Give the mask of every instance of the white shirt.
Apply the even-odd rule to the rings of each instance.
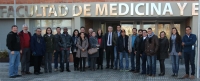
[[[143,40],[147,39],[145,38],[147,37],[143,37]]]
[[[112,46],[112,32],[110,32],[108,33],[107,46]],[[109,42],[109,40],[110,41],[110,45]],[[110,36],[110,40],[109,39]]]

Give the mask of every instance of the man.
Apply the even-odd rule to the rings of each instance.
[[[122,30],[121,32],[121,36],[118,38],[117,43],[117,49],[120,55],[119,54],[120,58],[120,71],[129,71],[129,64],[128,51],[128,36],[124,33],[126,33],[125,30]],[[125,57],[126,62],[126,66],[124,70],[123,61],[123,57]]]
[[[80,29],[80,33],[79,34],[82,32],[84,32],[85,34],[85,38],[86,36],[89,40],[88,36],[89,37],[87,33],[86,34],[85,31],[85,27],[83,25]]]
[[[146,74],[146,72],[148,72],[148,65],[146,69],[146,61],[147,61],[147,56],[145,52],[145,42],[146,42],[146,38],[147,38],[147,31],[146,30],[141,31],[144,33],[142,35],[144,36],[141,38],[141,42],[140,43],[141,46],[140,46],[140,52],[139,53],[140,53],[140,55],[142,57],[142,71],[141,74]],[[149,73],[147,73],[148,75]],[[147,70],[147,71],[146,71]]]
[[[22,26],[23,30],[18,34],[20,38],[20,44],[22,52],[21,57],[21,74],[23,75],[28,74],[32,74],[29,72],[30,60],[30,54],[31,56],[30,46],[31,34],[28,30],[28,26],[25,24]]]
[[[117,46],[115,46],[114,49],[114,64],[115,68],[113,69],[117,70],[118,68],[119,63],[118,65],[119,55],[117,50]],[[119,25],[118,24],[117,29],[116,33],[115,33],[117,37],[115,38],[119,39],[118,38],[121,34],[121,25]]]
[[[18,31],[18,27],[15,25],[14,25],[10,28],[12,29],[11,32],[8,33],[6,41],[7,41],[6,44],[6,45],[10,52],[9,53],[9,77],[12,78],[20,77],[22,76],[18,74],[18,68],[20,61],[20,52],[22,52],[20,49],[20,39],[17,33]]]
[[[42,74],[42,72],[40,72],[40,67],[42,62],[42,58],[45,52],[45,43],[44,39],[41,35],[41,30],[42,29],[38,28],[36,29],[36,33],[32,36],[31,41],[31,47],[32,53],[34,57],[34,74],[37,75]]]
[[[182,79],[188,78],[193,79],[195,78],[194,74],[195,76],[195,66],[194,61],[195,63],[194,59],[195,61],[195,44],[197,39],[195,34],[191,34],[191,28],[192,27],[188,26],[186,28],[186,35],[183,36],[182,44],[184,52],[185,66],[186,70],[184,71],[186,71],[186,75],[183,76]],[[191,65],[191,72],[192,70],[191,75],[189,78],[189,65]]]
[[[134,47],[134,43],[137,36],[137,30],[138,29],[134,28],[133,27],[132,32],[133,33],[130,37],[129,35],[128,48],[129,52],[131,55],[131,70],[128,72],[134,72],[135,70],[135,62],[134,58],[135,56]]]
[[[110,69],[108,68],[113,69],[114,54],[113,51],[114,53],[114,47],[116,44],[116,40],[118,40],[114,37],[116,37],[113,31],[113,27],[111,26],[109,26],[108,29],[108,33],[107,33],[103,36],[105,37],[104,40],[105,44],[104,42],[105,46],[104,44],[104,51],[106,51],[106,57],[107,65],[106,69]],[[110,65],[110,60],[111,62],[111,68]]]
[[[89,28],[88,33],[88,37],[87,38],[89,39],[92,35],[93,29],[91,28]],[[88,68],[90,68],[91,63],[90,65],[91,61],[91,58],[89,54],[88,59]],[[88,48],[89,50],[90,46],[90,44]],[[88,41],[89,41],[90,40],[88,40]]]
[[[62,55],[60,56],[62,57],[61,64],[61,68],[60,72],[63,72],[64,70],[64,62],[66,58],[66,70],[67,72],[71,72],[69,69],[69,63],[70,49],[72,42],[71,37],[68,33],[68,28],[66,27],[64,27],[64,31],[62,35],[61,36],[61,43],[60,41]]]
[[[158,38],[152,31],[152,28],[148,28],[148,37],[146,39],[145,48],[145,52],[147,55],[147,62],[150,69],[149,68],[149,72],[146,73],[150,73],[147,75],[150,76],[155,77],[156,73],[156,61],[157,57],[156,59],[156,54],[158,50],[159,45]]]
[[[141,45],[140,44],[142,36],[142,29],[139,29],[138,31],[138,35],[135,40],[134,45],[134,51],[136,55],[136,68],[134,72],[135,73],[139,73],[140,71],[140,49],[141,51],[140,47]]]
[[[54,67],[55,71],[58,71],[58,56],[60,56],[60,66],[61,64],[61,60],[62,56],[61,58],[61,52],[60,47],[61,49],[60,45],[61,47],[60,43],[61,39],[60,38],[61,32],[61,28],[59,27],[56,28],[57,34],[56,33],[54,38],[55,42],[54,40],[55,44],[54,42],[55,46],[54,51],[55,49],[54,56]]]

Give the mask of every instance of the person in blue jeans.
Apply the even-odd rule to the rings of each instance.
[[[195,66],[194,61],[195,63],[194,59],[195,61],[195,44],[197,39],[195,34],[191,34],[191,28],[192,27],[188,26],[186,28],[186,35],[183,36],[182,43],[183,48],[184,52],[183,50],[184,54],[185,64],[186,74],[181,78],[183,79],[187,78],[194,79],[195,78],[194,74],[195,76]],[[191,76],[189,76],[189,65],[191,65],[191,69],[192,73],[191,71]]]
[[[141,42],[140,46],[141,44],[140,49],[141,49],[140,52],[139,52],[142,59],[142,70],[141,74],[149,74],[147,73],[148,71],[148,65],[146,68],[147,56],[145,52],[145,44],[147,36],[147,32],[148,31],[144,30],[141,32],[143,33],[143,37],[140,39],[142,39]]]
[[[113,69],[117,70],[118,68],[119,65],[120,67],[119,60],[119,54],[117,48],[117,46],[115,46],[114,49],[114,64],[115,68]],[[117,37],[115,38],[118,38],[121,34],[121,25],[118,25],[117,27],[117,31],[115,32]]]
[[[61,59],[62,57],[61,57],[61,43],[60,42],[61,40],[60,40],[60,35],[61,35],[61,28],[59,27],[56,28],[57,34],[55,34],[54,39],[55,41],[54,40],[55,48],[54,48],[55,52],[54,52],[54,71],[58,71],[58,58],[60,56],[60,64],[62,59]],[[61,64],[60,65],[61,65]]]
[[[118,49],[117,50],[119,51],[120,57],[120,71],[126,70],[124,71],[129,71],[129,64],[128,51],[128,39],[129,37],[124,33],[126,33],[125,30],[122,30],[121,33],[121,37],[120,35],[117,41],[117,45]],[[123,57],[125,57],[126,62],[126,66],[124,70],[123,61]]]
[[[156,73],[156,61],[157,57],[156,54],[158,50],[159,45],[158,38],[152,31],[152,28],[148,28],[148,37],[146,39],[145,48],[145,52],[147,55],[147,61],[149,68],[149,73],[148,71],[149,74],[147,75],[154,77],[155,77]]]
[[[178,76],[179,64],[179,56],[181,56],[182,49],[181,44],[181,37],[178,32],[176,28],[172,28],[172,34],[170,38],[170,46],[169,51],[171,59],[172,65],[172,70],[173,72],[172,77],[177,77]]]
[[[135,40],[137,36],[137,29],[135,28],[133,28],[132,31],[133,34],[129,36],[128,43],[128,50],[131,55],[131,70],[128,71],[130,72],[134,72],[135,70],[135,63],[134,59],[135,61],[134,57],[135,59],[134,45]]]
[[[22,76],[18,74],[18,68],[20,61],[20,51],[22,54],[22,51],[20,49],[20,39],[17,33],[18,29],[19,28],[15,25],[14,25],[11,27],[12,31],[8,33],[6,41],[6,45],[9,50],[9,78],[13,78],[20,77]]]

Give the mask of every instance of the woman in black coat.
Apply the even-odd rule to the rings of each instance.
[[[159,76],[164,76],[165,74],[165,66],[164,62],[166,58],[168,58],[169,55],[168,54],[169,42],[166,36],[166,34],[163,30],[161,33],[160,31],[159,45],[159,52],[157,56],[158,59],[160,63],[160,72]]]
[[[73,54],[74,67],[74,71],[80,70],[78,69],[79,63],[79,58],[76,57],[77,52],[78,48],[77,45],[76,47],[77,42],[79,35],[78,37],[79,32],[76,28],[73,32],[72,41],[72,45],[71,50]]]
[[[103,38],[103,33],[101,29],[98,29],[97,34],[96,36],[98,40],[98,44],[100,45],[99,48],[99,57],[97,58],[97,62],[98,66],[97,69],[101,68],[102,71],[103,68],[103,57],[104,53],[103,48],[104,50],[103,46],[104,48],[103,44],[103,40],[104,36]]]

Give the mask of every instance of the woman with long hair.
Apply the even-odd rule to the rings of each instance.
[[[52,60],[52,54],[55,52],[54,47],[54,35],[52,34],[52,30],[49,26],[46,30],[46,34],[44,34],[43,38],[44,36],[44,40],[46,45],[46,52],[44,56],[45,65],[44,63],[45,67],[44,68],[45,73],[49,73],[47,72],[51,73],[52,71],[52,64],[51,66]]]
[[[159,48],[157,56],[158,61],[159,59],[160,65],[160,72],[159,76],[164,76],[165,74],[165,66],[164,62],[166,58],[168,58],[169,55],[168,54],[169,42],[166,36],[166,34],[163,30],[162,32],[160,32],[159,44]]]
[[[77,57],[79,58],[80,67],[80,71],[82,72],[85,71],[86,57],[87,59],[88,55],[87,49],[89,44],[88,45],[88,41],[87,36],[86,38],[84,32],[82,32],[81,31],[80,36],[78,39],[77,44],[78,50],[76,56]]]
[[[97,30],[97,35],[96,36],[98,40],[98,44],[100,45],[99,48],[99,52],[98,50],[99,54],[99,58],[98,56],[97,61],[98,66],[97,69],[101,68],[102,71],[103,67],[103,55],[104,53],[103,48],[104,50],[103,45],[103,31],[100,29]]]
[[[78,48],[76,45],[78,40],[79,35],[78,37],[79,32],[76,28],[73,32],[72,41],[72,45],[71,50],[73,55],[74,67],[74,71],[80,70],[78,69],[79,63],[79,58],[76,57],[77,52]]]
[[[179,64],[179,56],[181,56],[182,47],[181,44],[182,42],[181,37],[178,32],[176,28],[174,28],[176,27],[172,28],[172,34],[170,38],[170,42],[169,46],[170,44],[169,48],[170,46],[169,51],[171,57],[172,67],[173,74],[172,77],[177,77],[178,76]]]

